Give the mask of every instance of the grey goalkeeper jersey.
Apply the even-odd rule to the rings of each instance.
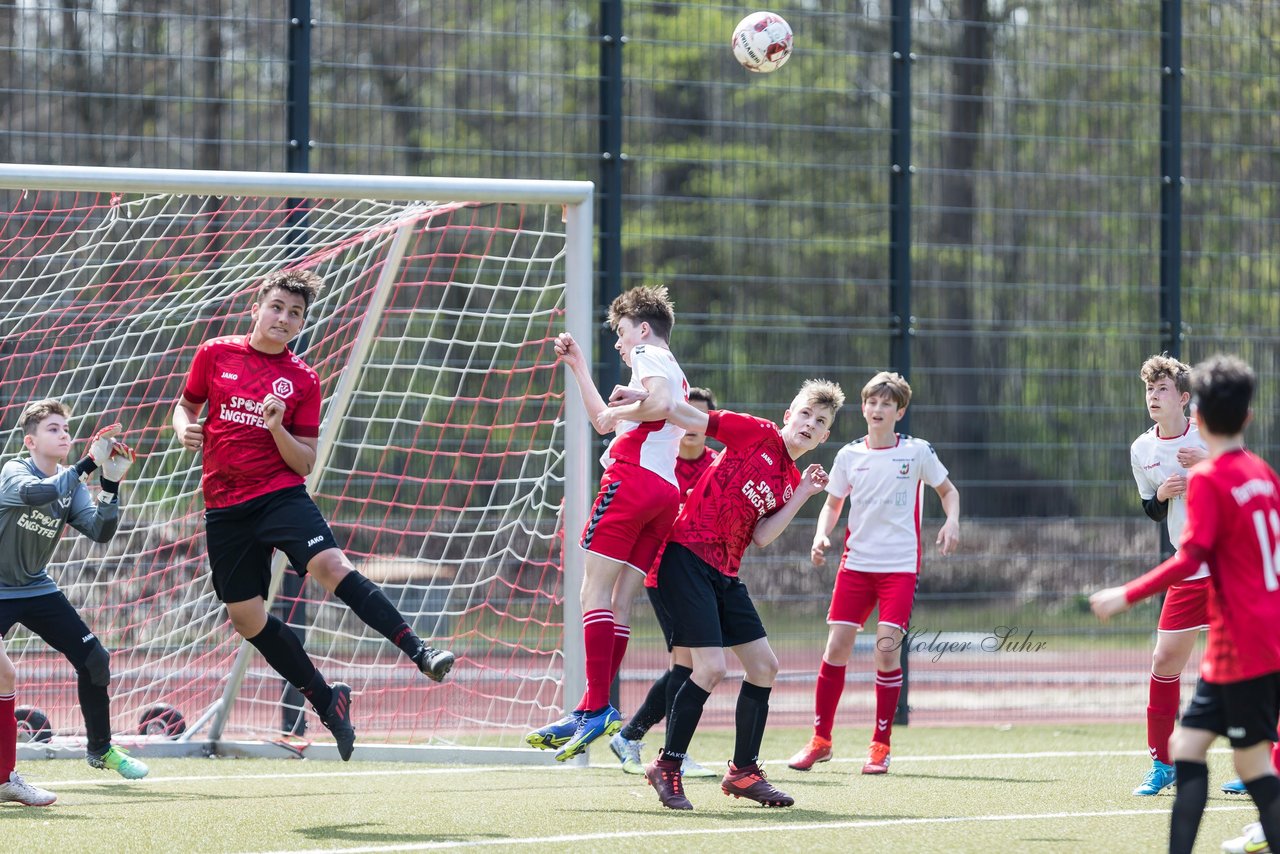
[[[119,519],[118,498],[104,504],[94,500],[74,468],[61,468],[54,476],[46,476],[28,457],[7,461],[0,470],[0,599],[28,598],[57,592],[57,586],[47,572],[47,565],[56,547],[63,529],[67,523],[97,543],[107,542],[116,532]]]

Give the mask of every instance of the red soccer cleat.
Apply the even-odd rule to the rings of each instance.
[[[869,745],[868,758],[862,769],[862,774],[884,774],[888,772],[890,761],[890,749],[889,745],[874,741]]]
[[[665,760],[657,757],[645,769],[645,775],[648,782],[656,791],[663,806],[678,810],[692,810],[693,806],[684,794],[681,771],[681,762],[677,760]]]
[[[794,805],[794,799],[768,782],[762,769],[756,763],[740,769],[734,766],[731,761],[728,772],[722,780],[721,787],[725,795],[731,795],[737,798],[747,798],[768,807],[788,807]]]
[[[795,770],[808,771],[816,763],[829,761],[832,757],[833,753],[831,740],[814,735],[806,746],[791,758],[788,763],[788,767]]]

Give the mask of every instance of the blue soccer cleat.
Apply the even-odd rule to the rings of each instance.
[[[599,713],[592,715],[585,715],[580,719],[577,729],[558,751],[555,757],[556,761],[563,762],[583,752],[591,742],[602,736],[611,736],[619,732],[623,725],[620,713],[609,704]]]
[[[1133,794],[1139,796],[1154,796],[1175,783],[1175,772],[1173,766],[1161,762],[1156,759],[1148,772],[1141,785],[1133,790]]]
[[[1222,784],[1221,791],[1225,794],[1243,795],[1247,794],[1247,790],[1243,782],[1240,777]]]
[[[543,750],[550,749],[558,749],[566,743],[576,732],[583,713],[577,710],[557,720],[526,735],[525,742],[532,747]]]

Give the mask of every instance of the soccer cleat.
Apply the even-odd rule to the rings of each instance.
[[[680,764],[674,760],[666,760],[657,758],[644,768],[647,781],[655,790],[663,806],[677,810],[692,810],[693,806],[684,794]]]
[[[447,650],[436,649],[424,643],[412,657],[412,659],[422,673],[435,682],[442,682],[446,677],[455,663],[455,655]]]
[[[716,772],[701,765],[688,756],[682,760],[681,767],[681,776],[688,778],[712,778],[718,775]]]
[[[874,741],[869,745],[868,758],[861,771],[864,774],[884,774],[888,772],[890,761],[890,749],[889,745]]]
[[[532,747],[539,749],[558,749],[566,743],[574,734],[583,715],[582,711],[575,711],[555,721],[526,735],[525,742]]]
[[[609,745],[611,750],[620,762],[624,773],[635,774],[644,774],[644,766],[640,756],[640,749],[644,744],[639,741],[625,738],[620,731],[610,739]]]
[[[131,756],[125,751],[113,745],[104,754],[100,755],[89,754],[85,757],[87,762],[92,768],[117,771],[123,778],[134,780],[143,778],[148,774],[149,768],[145,763]]]
[[[808,771],[816,763],[829,761],[832,757],[833,753],[831,740],[814,735],[805,747],[793,756],[788,763],[788,767],[795,770]]]
[[[1243,782],[1239,777],[1223,784],[1220,788],[1224,794],[1242,795],[1247,794],[1247,790]]]
[[[740,769],[736,767],[730,762],[728,772],[720,783],[724,794],[740,798],[747,798],[768,807],[788,807],[794,804],[793,798],[769,783],[762,769],[755,763]]]
[[[350,706],[351,687],[341,682],[336,682],[331,686],[332,697],[329,707],[321,719],[322,723],[333,734],[340,757],[343,761],[349,761],[353,751],[355,738],[355,731],[351,721]]]
[[[15,770],[10,775],[8,781],[0,785],[0,802],[13,802],[28,806],[47,806],[53,804],[57,799],[56,794],[27,783]]]
[[[1223,851],[1229,854],[1263,854],[1271,851],[1267,842],[1260,823],[1256,822],[1243,827],[1243,836],[1233,839],[1224,841],[1221,846]]]
[[[611,736],[619,732],[623,726],[620,713],[611,705],[607,705],[604,710],[593,715],[583,715],[578,722],[577,730],[561,747],[555,755],[556,761],[563,762],[580,754],[594,741],[601,736]]]
[[[1139,796],[1153,796],[1175,783],[1175,771],[1173,766],[1155,760],[1140,786],[1133,790],[1133,794]]]

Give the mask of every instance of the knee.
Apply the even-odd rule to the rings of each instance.
[[[310,560],[307,567],[307,573],[311,576],[327,590],[332,593],[347,575],[355,569],[344,553],[339,549],[333,548],[320,553]]]
[[[877,649],[873,657],[874,666],[878,671],[887,672],[898,669],[901,665],[901,659],[899,651],[896,649],[889,650]]]
[[[703,664],[699,666],[695,665],[694,671],[691,677],[696,684],[710,693],[724,678],[726,674],[726,668],[723,662],[717,664]]]
[[[751,683],[763,687],[768,687],[772,686],[779,669],[779,665],[776,657],[770,656],[769,658],[753,663],[750,671],[745,673],[746,680]]]
[[[81,675],[87,678],[92,685],[100,687],[107,687],[110,682],[110,654],[102,644],[95,639],[93,647],[86,657],[83,665],[80,669]]]
[[[10,661],[6,656],[0,655],[0,694],[6,695],[15,693],[16,688],[16,670]]]
[[[1152,660],[1152,673],[1163,676],[1171,676],[1180,674],[1186,662],[1186,657],[1176,654],[1165,648],[1157,646],[1153,653]]]
[[[833,632],[829,635],[824,654],[824,659],[829,663],[836,666],[843,666],[847,664],[851,656],[856,636],[856,631],[849,631],[846,637],[844,632]]]

